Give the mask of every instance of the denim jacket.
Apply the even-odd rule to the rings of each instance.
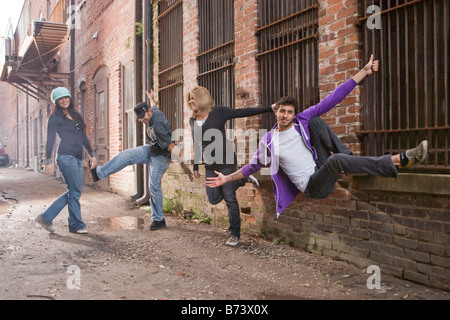
[[[279,216],[289,204],[293,201],[300,191],[297,188],[283,171],[279,165],[279,160],[274,156],[272,160],[273,150],[273,145],[272,140],[273,132],[277,129],[278,125],[277,123],[273,129],[266,134],[259,143],[259,146],[250,163],[242,168],[243,175],[247,177],[259,171],[264,167],[270,167],[270,171],[277,210],[277,216]],[[294,122],[294,127],[303,138],[306,145],[313,155],[315,161],[318,158],[315,150],[311,145],[309,130],[309,121],[313,118],[326,113],[343,100],[357,85],[357,84],[352,78],[341,85],[320,102],[316,105],[311,107],[296,115]]]

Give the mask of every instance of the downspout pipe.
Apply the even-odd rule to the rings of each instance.
[[[75,65],[76,59],[75,61],[76,56],[75,54],[76,46],[75,48],[76,24],[76,13],[71,11],[76,10],[76,5],[75,0],[71,0],[70,3],[71,7],[69,9],[69,16],[71,20],[69,25],[70,27],[70,81],[70,89],[72,97],[75,97]]]
[[[142,78],[143,78],[142,85],[144,89],[142,93],[143,100],[147,99],[145,91],[149,91],[152,87],[152,82],[151,82],[153,67],[151,59],[147,59],[152,55],[153,50],[151,38],[152,38],[152,13],[150,1],[142,1],[143,32],[142,51],[142,59],[143,63],[142,67],[143,71]],[[149,170],[148,165],[144,165],[142,175],[143,184],[142,185],[142,197],[135,201],[136,206],[139,206],[148,203],[150,198],[149,183]],[[142,140],[144,144],[148,143],[148,138],[146,134],[146,130],[142,130]],[[141,0],[136,0],[136,9],[138,6]]]

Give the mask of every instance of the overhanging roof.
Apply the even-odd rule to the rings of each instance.
[[[68,28],[67,24],[51,23],[49,22],[33,21],[33,40],[23,57],[18,70],[28,71],[32,70],[39,71],[43,71],[61,46],[66,43],[68,35]]]
[[[67,24],[56,23],[41,21],[33,21],[33,35],[23,42],[20,51],[21,56],[8,56],[2,70],[1,77],[1,81],[6,81],[15,86],[25,90],[31,95],[37,99],[41,98],[48,99],[49,90],[48,86],[52,87],[63,84],[62,80],[68,79],[68,74],[52,73],[48,71],[55,55],[68,40],[68,28]]]

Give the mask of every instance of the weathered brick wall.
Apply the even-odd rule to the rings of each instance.
[[[76,29],[76,65],[75,82],[77,106],[80,102],[80,87],[83,81],[86,85],[86,116],[87,134],[93,146],[95,145],[94,140],[95,117],[94,100],[95,96],[94,87],[94,78],[99,69],[106,66],[109,70],[108,82],[109,126],[109,146],[110,160],[122,150],[122,140],[123,121],[121,70],[124,60],[132,60],[128,57],[133,55],[135,28],[135,6],[134,1],[121,0],[117,1],[100,1],[86,2],[78,14],[80,29]],[[110,186],[112,190],[127,192],[132,189],[135,184],[135,175],[129,168],[110,177]],[[91,181],[90,173],[86,172],[86,181]],[[96,32],[98,37],[94,39]],[[138,101],[142,97],[136,97]]]
[[[1,82],[0,85],[0,128],[0,142],[6,146],[5,150],[9,157],[9,159],[12,163],[16,158],[16,135],[14,134],[16,125],[16,102],[15,95],[16,91],[14,87],[6,83]]]
[[[320,36],[319,49],[319,82],[320,98],[322,99],[338,86],[353,76],[362,66],[362,62],[361,42],[359,30],[355,25],[357,18],[358,1],[354,0],[342,1],[319,1],[320,6],[319,13],[319,32]],[[360,152],[360,145],[355,133],[359,131],[361,126],[360,107],[360,87],[357,87],[336,107],[325,115],[323,117],[341,139],[356,155]]]
[[[450,202],[449,197],[418,194],[397,193],[378,191],[365,192],[361,190],[351,191],[339,188],[332,196],[325,200],[312,200],[300,195],[278,220],[269,216],[261,222],[263,232],[271,238],[314,252],[346,260],[365,268],[372,264],[379,264],[382,272],[432,286],[448,289],[450,276],[449,244],[450,220],[449,214]],[[269,191],[262,187],[261,196],[267,210],[274,210],[275,205]]]

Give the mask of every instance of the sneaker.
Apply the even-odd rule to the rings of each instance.
[[[55,230],[51,224],[47,223],[44,219],[42,215],[40,215],[34,220],[37,222],[46,230],[51,233],[55,233]]]
[[[71,233],[82,234],[88,234],[88,230],[85,228],[81,229],[80,229],[74,232]]]
[[[412,169],[416,167],[419,164],[425,161],[428,151],[428,143],[425,139],[416,147],[412,149],[407,150],[405,153],[407,158],[408,158],[408,163],[404,166],[399,167],[402,169]]]
[[[164,218],[162,221],[153,221],[150,227],[151,232],[152,231],[157,230],[163,228],[167,227],[166,226],[166,223]]]
[[[251,174],[248,178],[248,182],[252,183],[256,188],[259,188],[260,185],[258,180],[252,175]]]
[[[97,170],[96,169],[98,168],[93,168],[95,169],[90,169],[90,170],[92,177],[93,181],[96,182],[100,180],[99,176],[98,178]],[[89,159],[88,164],[89,162],[89,169],[91,166],[91,162]]]
[[[226,243],[226,245],[231,246],[237,246],[239,242],[239,238],[237,236],[231,235],[229,239]]]

